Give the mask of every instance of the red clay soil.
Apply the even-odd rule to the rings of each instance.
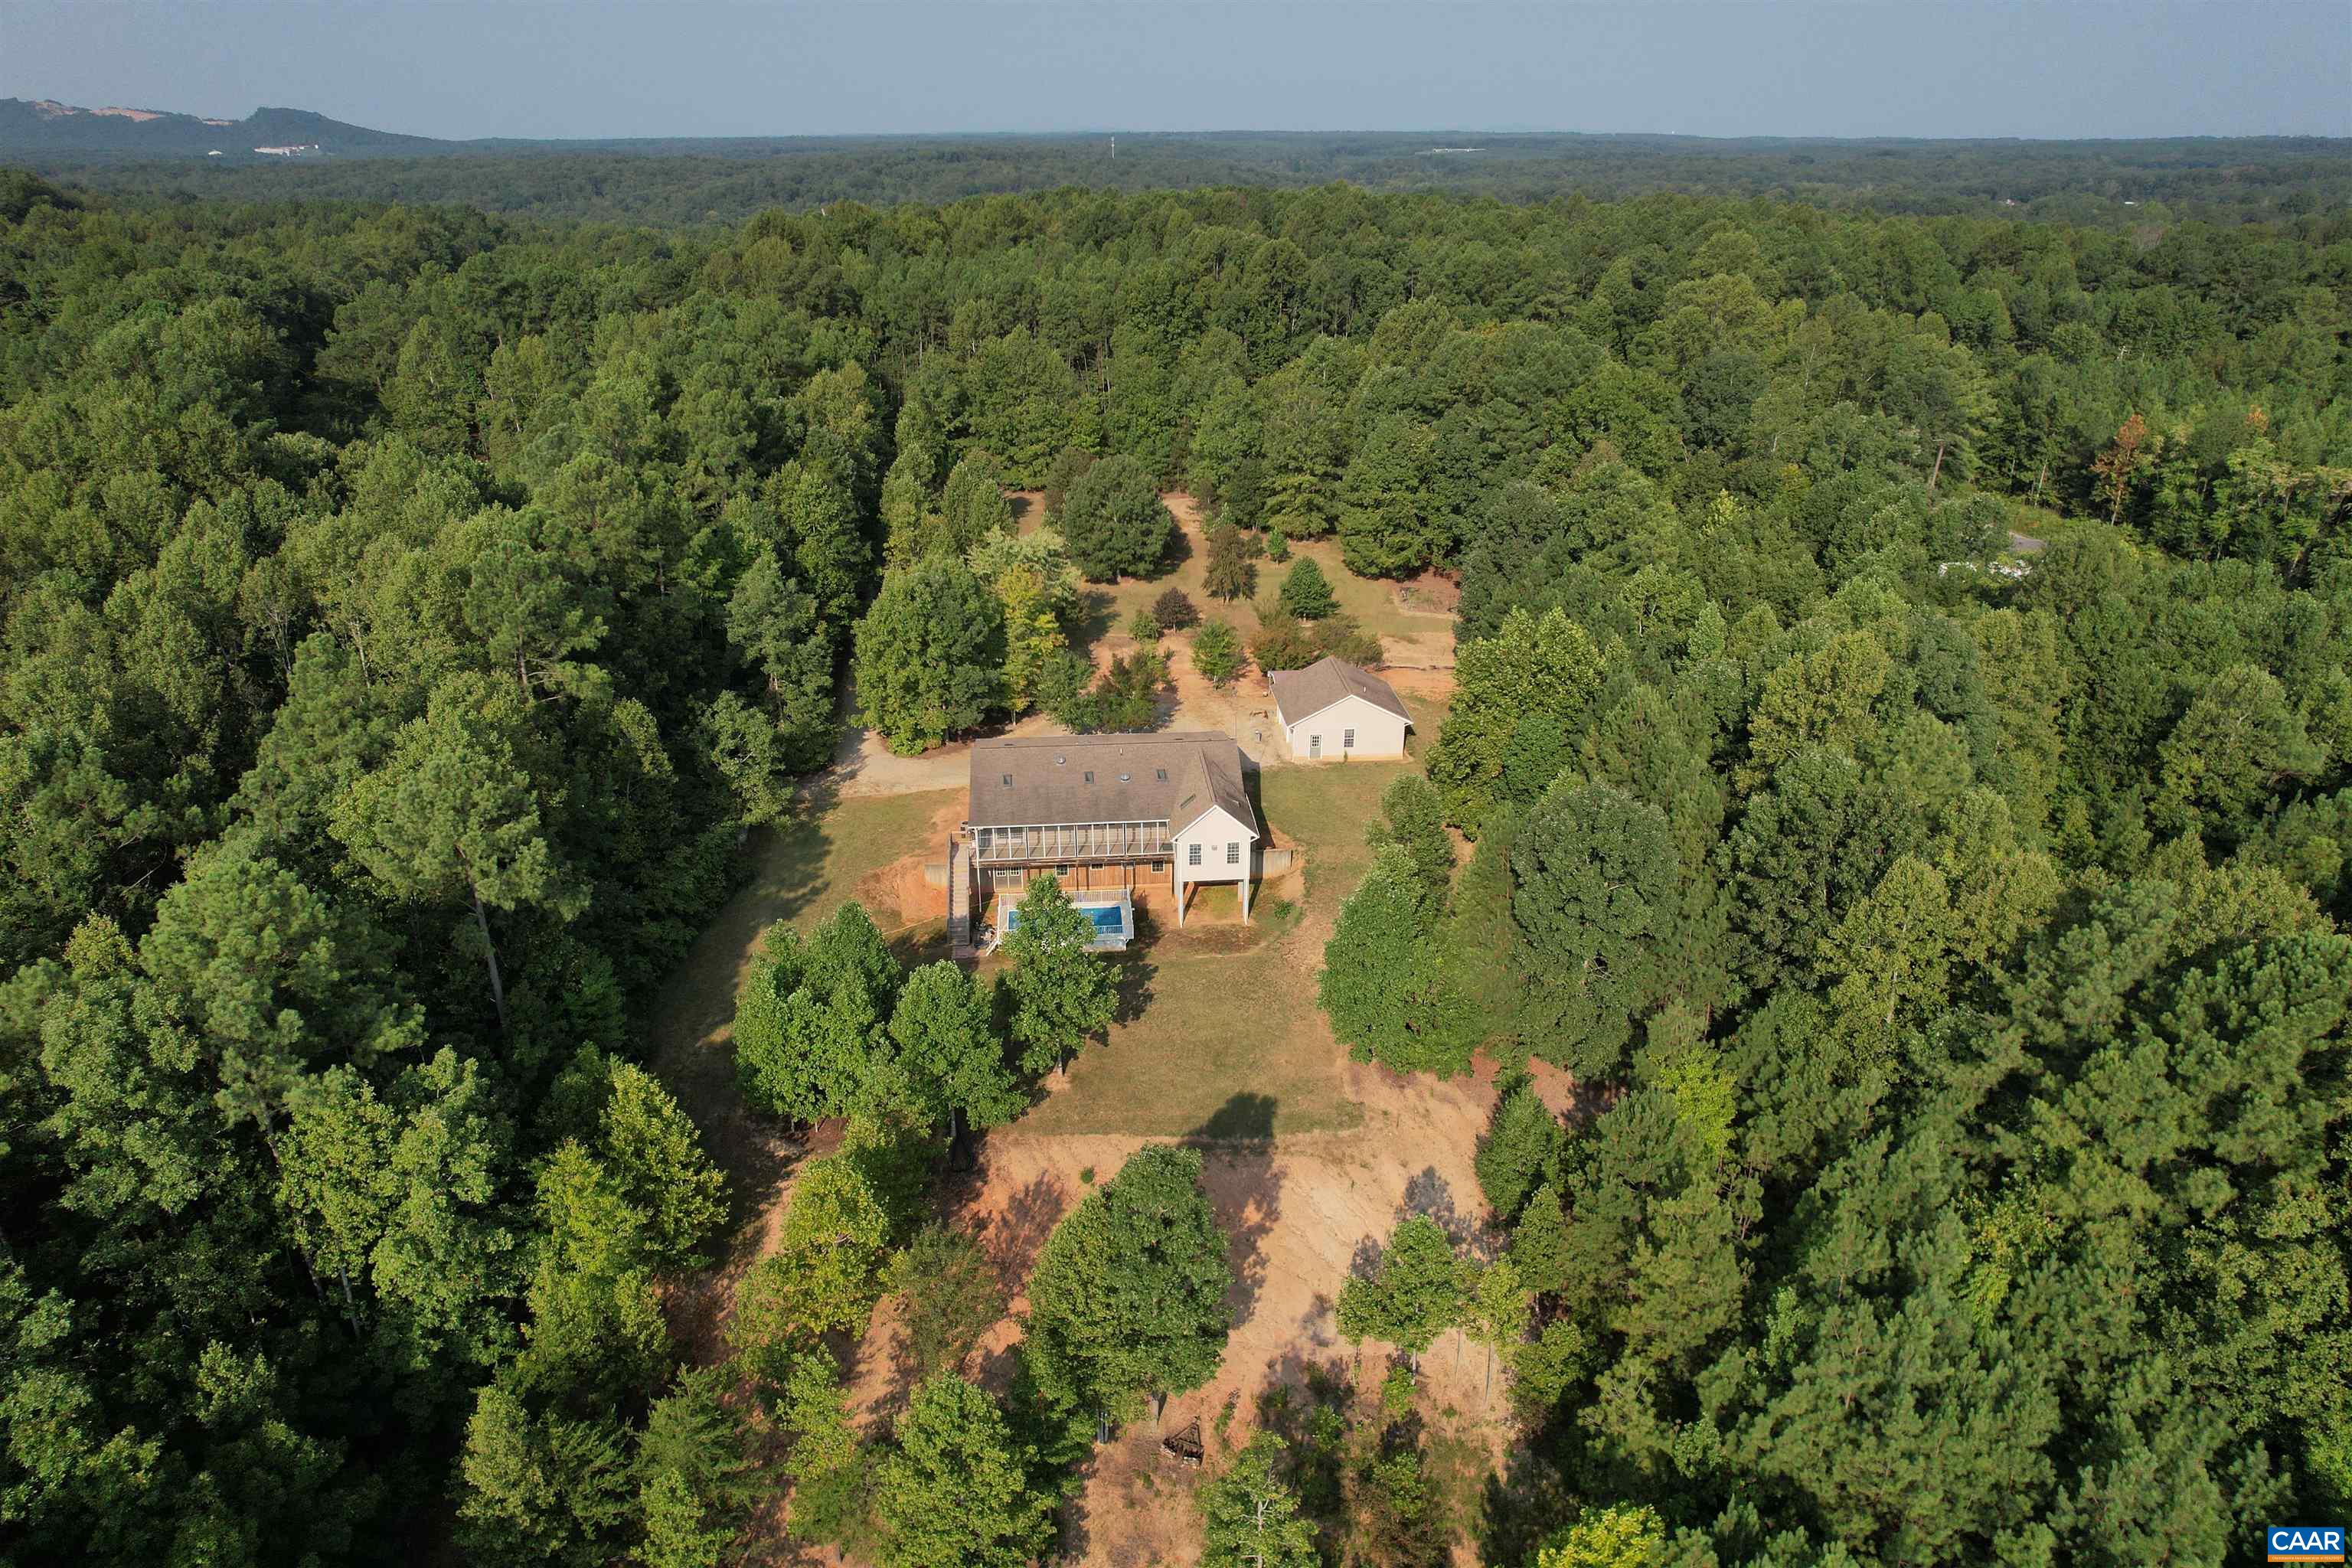
[[[1070,1563],[1106,1565],[1196,1561],[1200,1545],[1191,1489],[1251,1435],[1259,1392],[1276,1383],[1303,1388],[1309,1366],[1344,1370],[1365,1398],[1376,1394],[1391,1347],[1349,1345],[1337,1333],[1333,1302],[1359,1250],[1412,1212],[1431,1214],[1482,1257],[1494,1250],[1470,1158],[1495,1101],[1491,1065],[1465,1079],[1405,1079],[1351,1062],[1346,1082],[1366,1113],[1360,1129],[1261,1142],[1186,1142],[1204,1152],[1204,1179],[1219,1224],[1232,1239],[1234,1330],[1220,1375],[1208,1386],[1171,1400],[1157,1426],[1147,1417],[1095,1453],[1069,1516]],[[958,1181],[947,1201],[950,1221],[979,1237],[1012,1294],[1012,1310],[966,1361],[965,1373],[999,1388],[1012,1376],[1026,1301],[1018,1292],[1051,1229],[1090,1191],[1149,1140],[1127,1137],[1031,1137],[1003,1131],[985,1139],[977,1172]],[[1507,1441],[1507,1406],[1499,1373],[1490,1389],[1485,1351],[1446,1336],[1423,1359],[1423,1408],[1500,1461]],[[851,1376],[854,1406],[877,1433],[903,1405],[908,1392],[892,1352],[893,1328],[887,1303],[866,1336]],[[1209,1468],[1197,1473],[1162,1458],[1157,1439],[1198,1416],[1208,1436]],[[1547,1100],[1567,1089],[1563,1076],[1547,1070]],[[1231,1401],[1234,1414],[1222,1436],[1213,1424]]]
[[[1148,1415],[1097,1450],[1083,1468],[1083,1489],[1066,1511],[1066,1563],[1113,1568],[1197,1561],[1201,1542],[1192,1490],[1253,1433],[1259,1393],[1277,1384],[1303,1390],[1309,1367],[1344,1373],[1370,1414],[1391,1347],[1349,1344],[1337,1333],[1333,1302],[1360,1247],[1381,1238],[1408,1213],[1431,1215],[1475,1256],[1492,1256],[1497,1238],[1486,1232],[1471,1156],[1494,1105],[1494,1067],[1483,1061],[1473,1077],[1444,1081],[1348,1063],[1345,1082],[1366,1113],[1360,1129],[1262,1142],[1183,1141],[1204,1152],[1203,1178],[1218,1223],[1231,1239],[1233,1329],[1221,1373],[1206,1387],[1171,1399],[1157,1425]],[[1011,1309],[970,1353],[961,1371],[1000,1393],[1013,1376],[1027,1303],[1022,1289],[1048,1235],[1086,1194],[1150,1140],[1120,1136],[1034,1137],[1002,1131],[985,1137],[975,1171],[950,1179],[941,1202],[948,1221],[977,1237],[999,1272]],[[1502,1373],[1489,1384],[1486,1351],[1446,1335],[1422,1359],[1422,1407],[1433,1426],[1504,1462],[1511,1436]],[[672,1302],[674,1321],[701,1363],[724,1356],[723,1324],[741,1270],[773,1244],[788,1182],[740,1237],[730,1263]],[[898,1352],[896,1302],[885,1300],[847,1362],[847,1394],[854,1415],[867,1436],[885,1436],[911,1391]],[[1158,1439],[1198,1417],[1202,1421],[1209,1464],[1198,1472],[1164,1458]],[[751,1560],[814,1565],[841,1562],[831,1551],[799,1548],[771,1536]],[[1564,1075],[1537,1064],[1539,1092],[1565,1106],[1573,1089]],[[820,1153],[835,1141],[828,1127],[805,1150]],[[1476,1562],[1465,1544],[1455,1557],[1466,1568]]]

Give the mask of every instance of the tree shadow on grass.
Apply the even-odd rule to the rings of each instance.
[[[1106,587],[1091,586],[1080,590],[1076,617],[1069,630],[1072,649],[1092,659],[1097,644],[1113,630],[1117,621],[1117,605],[1113,593]]]
[[[1195,551],[1191,533],[1171,514],[1171,526],[1167,547],[1162,556],[1160,570],[1149,580],[1155,581],[1174,575],[1193,557]],[[1214,526],[1204,520],[1204,526]]]
[[[1149,958],[1131,948],[1111,962],[1115,994],[1113,1022],[1119,1024],[1131,1024],[1139,1020],[1148,1009],[1153,998],[1153,984],[1159,969]],[[1139,911],[1136,917],[1139,928],[1143,918]]]
[[[886,945],[893,957],[909,970],[932,963],[950,959],[952,951],[944,919],[934,919],[916,923],[889,935],[886,940]]]
[[[1244,1091],[1236,1094],[1184,1140],[1203,1154],[1203,1173],[1219,1225],[1229,1240],[1228,1261],[1234,1281],[1226,1297],[1231,1321],[1238,1326],[1253,1314],[1266,1277],[1265,1242],[1279,1216],[1282,1177],[1274,1162],[1274,1129],[1278,1102],[1271,1096]]]
[[[839,780],[828,773],[814,776],[802,786],[795,798],[792,816],[784,822],[756,831],[752,842],[756,868],[753,882],[761,924],[788,921],[805,910],[825,885],[823,874],[833,840],[826,826],[830,813],[838,801]]]

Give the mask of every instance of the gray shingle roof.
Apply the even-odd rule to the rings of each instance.
[[[1274,672],[1270,679],[1278,710],[1286,726],[1321,711],[1349,696],[1356,696],[1411,722],[1411,715],[1388,682],[1351,664],[1328,656],[1297,670]]]
[[[1216,806],[1258,835],[1258,824],[1244,787],[1240,748],[1226,733],[1208,731],[1160,734],[1121,732],[1078,736],[1005,737],[977,742],[971,754],[969,824],[976,827],[1167,820],[1171,834],[1179,833]]]

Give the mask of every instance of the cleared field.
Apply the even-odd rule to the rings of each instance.
[[[1123,1008],[1105,1045],[1087,1047],[1045,1100],[1010,1129],[1014,1135],[1117,1134],[1243,1139],[1348,1129],[1360,1124],[1363,1111],[1346,1089],[1347,1062],[1315,1001],[1316,974],[1337,909],[1370,864],[1362,837],[1388,782],[1413,764],[1365,763],[1265,770],[1260,776],[1262,816],[1280,838],[1302,850],[1303,868],[1262,889],[1251,925],[1201,923],[1153,935],[1123,964]],[[1233,919],[1230,889],[1211,889],[1197,908],[1206,920]]]
[[[1279,563],[1259,560],[1257,598],[1271,597],[1295,559],[1313,558],[1328,578],[1342,609],[1387,641],[1391,659],[1402,665],[1452,665],[1451,585],[1438,582],[1402,584],[1356,576],[1344,566],[1335,539],[1294,542],[1290,560]],[[1172,586],[1182,590],[1203,616],[1228,619],[1246,640],[1260,626],[1253,600],[1216,601],[1205,594],[1206,525],[1194,499],[1179,491],[1162,497],[1181,531],[1180,559],[1171,571],[1153,579],[1123,579],[1116,584],[1087,585],[1092,613],[1076,638],[1085,647],[1118,632],[1134,610],[1149,605]],[[1022,527],[1036,526],[1043,516],[1043,506],[1024,496],[1018,509]]]
[[[1353,1127],[1361,1120],[1359,1109],[1341,1093],[1332,1039],[1290,954],[1249,928],[1224,925],[1161,937],[1122,964],[1122,992],[1139,1010],[1110,1030],[1108,1044],[1085,1049],[1046,1100],[1013,1126],[1015,1135],[1052,1136],[1101,1133],[1244,1139]]]

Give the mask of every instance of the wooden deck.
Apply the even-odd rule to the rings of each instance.
[[[967,849],[958,839],[950,837],[948,846],[948,929],[951,956],[958,961],[971,961],[978,956],[973,938],[973,875]]]

